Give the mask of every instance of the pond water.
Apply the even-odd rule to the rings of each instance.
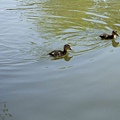
[[[119,74],[120,67],[119,65],[120,61],[120,46],[119,48],[120,37],[114,40],[100,40],[99,35],[105,32],[110,33],[114,30],[117,30],[120,34],[120,4],[119,0],[68,0],[4,0],[0,0],[1,7],[0,8],[0,24],[1,22],[0,33],[0,120],[120,120],[120,72]],[[55,49],[63,49],[64,44],[70,44],[72,49],[66,57],[55,60],[47,55],[49,52]]]

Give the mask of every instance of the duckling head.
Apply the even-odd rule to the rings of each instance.
[[[118,31],[114,31],[113,29],[112,34],[114,37],[115,39],[118,35],[119,36],[117,32]]]
[[[64,51],[71,50],[72,50],[69,44],[65,44],[64,47]]]

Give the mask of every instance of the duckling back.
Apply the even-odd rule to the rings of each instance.
[[[65,55],[66,53],[66,52],[59,50],[55,50],[49,53],[49,55],[53,57],[61,57]]]
[[[98,37],[101,37],[101,39],[108,39],[109,37],[109,35],[107,34],[102,34]]]

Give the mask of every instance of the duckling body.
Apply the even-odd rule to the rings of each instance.
[[[66,55],[67,54],[67,50],[73,50],[69,47],[71,46],[67,44],[65,45],[64,46],[63,52],[62,50],[55,50],[49,53],[48,55],[52,56],[53,57],[62,57]]]
[[[113,29],[112,34],[107,34],[105,33],[100,35],[99,37],[101,37],[101,39],[114,39],[118,37],[116,36],[119,36],[117,32],[118,31],[114,31]]]

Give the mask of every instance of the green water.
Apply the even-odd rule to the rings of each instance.
[[[99,35],[105,32],[110,33],[114,30],[117,30],[120,34],[120,5],[119,0],[71,0],[5,0],[0,0],[1,7],[0,8],[0,24],[1,22],[0,33],[0,120],[119,120],[120,118],[120,78],[119,69],[120,71],[119,63],[120,57],[119,53],[120,49],[119,45],[120,37],[114,40],[100,40]],[[55,60],[47,55],[51,51],[55,49],[63,49],[64,44],[70,44],[72,49],[66,57]]]

